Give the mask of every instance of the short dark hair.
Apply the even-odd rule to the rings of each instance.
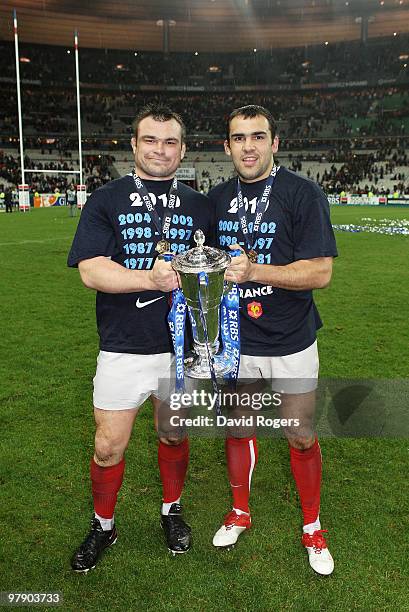
[[[168,107],[162,104],[147,104],[139,110],[132,124],[133,135],[136,137],[138,132],[139,125],[142,120],[148,117],[152,117],[155,121],[164,122],[174,119],[181,126],[181,139],[184,144],[186,137],[186,127],[181,116]]]
[[[270,130],[273,140],[276,135],[277,131],[277,126],[275,121],[272,115],[269,110],[264,107],[257,105],[247,105],[235,109],[231,112],[227,120],[226,131],[226,140],[229,141],[230,135],[230,124],[233,119],[238,116],[242,116],[247,119],[248,118],[253,118],[257,116],[264,116],[268,121]]]

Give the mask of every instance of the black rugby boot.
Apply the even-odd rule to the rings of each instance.
[[[182,506],[177,503],[173,503],[171,507],[168,515],[161,514],[161,525],[165,533],[166,543],[169,550],[173,555],[185,553],[191,548],[192,538],[190,526],[186,524],[182,517]]]
[[[117,542],[117,533],[115,525],[112,530],[104,531],[101,526],[99,520],[94,517],[91,522],[91,530],[86,538],[74,554],[71,561],[71,566],[74,571],[78,572],[87,573],[90,569],[94,569],[103,551]]]

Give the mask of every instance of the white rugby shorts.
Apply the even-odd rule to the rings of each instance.
[[[244,379],[250,381],[265,379],[271,383],[273,391],[291,394],[306,393],[316,389],[318,383],[319,361],[317,342],[316,340],[312,345],[299,352],[284,356],[257,356],[241,355],[240,360],[239,379]]]
[[[174,369],[171,371],[175,356],[171,353],[164,353],[149,355],[134,354],[100,351],[97,360],[97,367],[95,376],[93,380],[94,384],[93,402],[96,408],[104,410],[119,410],[139,408],[151,395],[161,398],[168,396],[169,388],[174,376]]]

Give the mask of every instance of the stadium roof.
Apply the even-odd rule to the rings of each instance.
[[[368,37],[389,36],[409,31],[409,0],[147,0],[143,2],[136,0],[2,0],[0,8],[0,39],[13,40],[12,9],[17,9],[20,42],[25,42],[72,46],[74,30],[78,28],[81,46],[86,47],[159,51],[163,49],[164,28],[167,32],[170,51],[252,51],[256,49],[301,46],[321,43],[360,39],[363,19],[368,21]]]

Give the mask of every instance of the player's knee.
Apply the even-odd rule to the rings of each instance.
[[[97,463],[102,466],[114,465],[120,461],[122,457],[122,453],[117,452],[111,447],[107,445],[95,445],[95,458]]]
[[[160,442],[161,442],[166,445],[171,446],[176,446],[180,445],[185,439],[186,437],[185,435],[182,437],[175,436],[159,437]]]
[[[95,439],[95,454],[97,459],[102,463],[111,463],[121,459],[126,448],[126,443],[121,436],[98,430]]]
[[[288,442],[290,446],[296,449],[301,450],[307,450],[313,446],[315,441],[315,436],[313,435],[304,437],[295,435],[287,436]]]

